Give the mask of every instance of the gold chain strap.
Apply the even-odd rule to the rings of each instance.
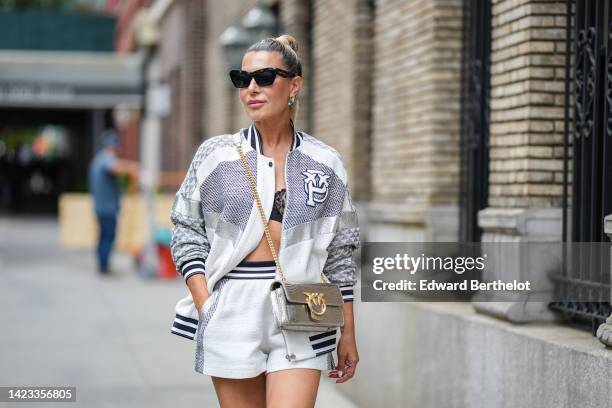
[[[250,186],[254,196],[259,212],[260,218],[264,226],[264,230],[267,241],[278,271],[283,283],[286,281],[279,262],[277,255],[266,220],[265,213],[256,187],[256,183],[251,173],[242,149],[241,143],[236,145],[238,152]],[[325,283],[323,274],[321,272],[321,281]]]

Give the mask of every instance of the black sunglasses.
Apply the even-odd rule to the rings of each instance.
[[[296,74],[282,69],[269,67],[270,68],[265,68],[251,72],[240,70],[231,70],[229,74],[233,85],[237,88],[245,88],[249,86],[253,77],[259,86],[268,86],[273,84],[277,75],[287,78],[296,76]]]

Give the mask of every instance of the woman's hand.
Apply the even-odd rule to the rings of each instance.
[[[201,312],[204,305],[210,296],[210,294],[209,294],[205,296],[207,297],[202,298],[198,298],[196,301],[194,298],[194,305],[199,314]]]
[[[343,303],[344,325],[341,329],[341,334],[337,350],[338,360],[338,364],[334,370],[331,370],[328,376],[334,378],[338,378],[337,383],[342,383],[351,379],[354,375],[359,358],[356,345],[353,312],[353,302],[349,301]]]
[[[353,377],[355,372],[356,367],[359,360],[354,333],[345,331],[341,335],[338,345],[338,364],[334,370],[330,371],[329,377],[338,378],[335,383],[342,383],[347,381]]]
[[[197,312],[199,314],[204,304],[210,295],[208,291],[205,278],[203,274],[198,274],[190,276],[187,280],[186,283],[192,295],[193,302]]]

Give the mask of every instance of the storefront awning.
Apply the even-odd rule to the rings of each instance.
[[[141,68],[141,57],[137,54],[126,56],[110,53],[18,51],[0,51],[0,107],[62,108],[91,109],[112,108],[119,104],[124,106],[137,108],[141,106],[142,99]]]

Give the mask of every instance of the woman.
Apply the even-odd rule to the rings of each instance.
[[[195,371],[211,376],[221,407],[314,407],[321,371],[331,369],[329,376],[342,383],[353,377],[358,358],[355,340],[352,303],[356,267],[351,254],[360,242],[356,215],[346,183],[346,171],[339,155],[335,150],[307,134],[294,129],[293,124],[303,80],[296,42],[290,35],[263,40],[251,46],[244,55],[241,70],[231,71],[230,77],[253,124],[233,135],[216,136],[202,143],[177,194],[171,216],[174,226],[171,247],[177,270],[184,278],[191,293],[177,303],[172,333],[197,341]],[[280,330],[275,323],[270,300],[270,285],[276,276],[275,265],[258,210],[236,147],[241,144],[265,211],[272,240],[285,276],[291,281],[318,282],[321,274],[341,288],[344,302],[345,325],[341,329],[322,333]],[[337,365],[331,355],[337,348]]]

